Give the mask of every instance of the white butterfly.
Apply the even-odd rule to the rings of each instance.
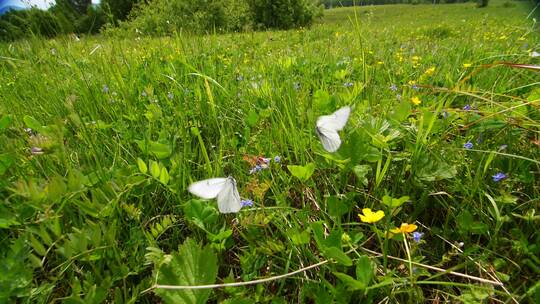
[[[226,178],[213,178],[200,181],[191,184],[188,189],[191,193],[204,199],[212,199],[217,198],[218,208],[221,213],[237,213],[241,208],[241,201],[236,184],[236,180],[230,176]]]
[[[338,131],[342,130],[347,122],[351,111],[350,106],[346,106],[329,115],[325,116],[321,116],[317,119],[316,128],[316,132],[319,137],[322,144],[325,150],[329,152],[334,152],[338,150],[341,144],[341,140],[339,136]]]

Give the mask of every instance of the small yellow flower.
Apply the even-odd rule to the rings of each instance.
[[[417,228],[418,227],[414,224],[402,223],[400,227],[391,230],[389,231],[395,234],[404,233],[402,234],[410,233],[414,232]]]
[[[361,210],[363,214],[359,214],[360,220],[365,223],[375,223],[379,221],[385,216],[384,211],[381,210],[374,212],[369,208],[365,208]]]
[[[414,105],[418,105],[421,104],[422,101],[416,96],[415,95],[412,99],[411,97],[411,101]]]
[[[431,67],[425,71],[425,75],[429,75],[428,76],[433,74],[434,73],[436,68],[435,67]]]
[[[472,64],[470,63],[464,63],[463,66],[464,68],[468,68],[472,66]]]

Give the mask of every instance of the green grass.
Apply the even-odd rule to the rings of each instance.
[[[529,52],[540,51],[540,38],[524,4],[506,8],[498,0],[485,9],[475,9],[473,4],[388,6],[326,11],[325,17],[310,29],[208,36],[149,38],[88,37],[76,42],[69,37],[46,41],[38,39],[0,45],[0,198],[0,302],[151,303],[163,299],[178,304],[181,297],[231,303],[349,303],[449,301],[473,303],[494,301],[532,303],[540,298],[540,236],[538,232],[539,180],[540,77],[538,71],[496,64],[502,62],[540,64]],[[235,176],[242,197],[254,199],[255,205],[235,215],[219,215],[215,201],[199,201],[186,191],[192,181],[227,175]],[[345,105],[353,105],[353,113],[341,136],[344,142],[338,153],[328,154],[322,149],[314,130],[316,118]],[[252,285],[193,292],[152,289],[153,284],[194,285],[251,281],[289,273],[326,260],[330,262],[289,277]],[[404,222],[415,223],[423,234],[422,242],[384,233]],[[248,155],[282,158],[257,174],[249,175]],[[384,219],[374,224],[361,223],[358,216],[363,208],[386,211]],[[302,178],[290,165],[307,166],[316,166]],[[491,176],[503,171],[508,178],[495,183]],[[504,283],[504,287],[478,281],[474,277]],[[455,272],[459,275],[441,273],[422,264]],[[400,206],[391,206],[390,199],[404,197]],[[42,149],[43,154],[31,154],[33,146]],[[475,146],[468,151],[462,147],[469,141]],[[414,96],[422,101],[418,106],[412,103]]]

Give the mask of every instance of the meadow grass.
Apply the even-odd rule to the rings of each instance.
[[[521,2],[509,8],[494,0],[488,8],[476,9],[473,4],[439,5],[396,5],[333,9],[309,29],[199,36],[180,34],[162,38],[105,36],[48,40],[35,39],[0,45],[0,170],[1,302],[144,303],[163,301],[179,303],[224,302],[229,303],[317,303],[490,302],[531,303],[540,299],[540,236],[538,232],[540,81],[538,70],[519,68],[508,63],[539,65],[539,59],[530,55],[540,50],[538,28]],[[242,197],[254,200],[254,206],[234,215],[219,215],[215,201],[200,201],[187,192],[188,185],[198,179],[234,175]],[[354,109],[342,135],[343,143],[338,153],[325,153],[314,131],[316,119],[348,104]],[[196,290],[166,290],[156,285],[195,285],[247,282],[290,273],[312,265],[317,266],[284,278],[246,286]],[[384,211],[386,216],[375,224],[361,222],[358,215],[365,208]],[[254,155],[272,158],[269,168],[250,175]],[[415,223],[423,236],[388,232],[402,223]]]

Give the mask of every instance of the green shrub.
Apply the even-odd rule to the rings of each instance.
[[[251,10],[255,24],[259,28],[273,28],[286,29],[290,28],[310,25],[314,19],[322,14],[322,7],[318,1],[312,0],[247,0]]]

